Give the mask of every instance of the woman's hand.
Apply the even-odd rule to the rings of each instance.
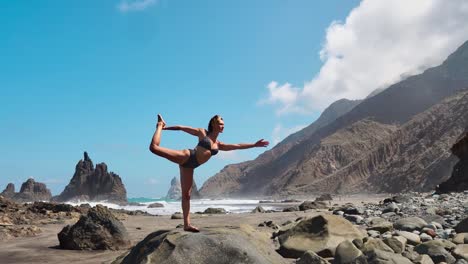
[[[268,141],[264,141],[264,139],[261,139],[255,143],[254,146],[255,147],[266,147],[270,144],[269,143]]]

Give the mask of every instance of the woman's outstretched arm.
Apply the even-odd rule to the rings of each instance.
[[[194,136],[199,136],[197,137],[203,136],[204,129],[202,128],[194,128],[186,126],[177,125],[175,126],[167,126],[162,129],[167,130],[181,130]]]
[[[219,150],[226,151],[241,149],[245,149],[257,147],[267,147],[269,144],[269,142],[264,140],[265,139],[260,139],[262,140],[259,140],[255,143],[246,143],[232,144],[228,144],[220,142],[218,142]]]

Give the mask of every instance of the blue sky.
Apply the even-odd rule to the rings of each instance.
[[[0,121],[0,188],[13,181],[18,189],[29,176],[47,184],[54,194],[59,194],[72,177],[76,164],[87,150],[94,163],[105,162],[110,170],[120,175],[127,188],[129,197],[158,197],[166,194],[171,179],[179,175],[177,165],[149,153],[148,146],[154,131],[156,114],[161,112],[169,125],[179,124],[204,128],[212,115],[219,114],[224,117],[226,128],[219,140],[230,143],[253,142],[261,138],[277,142],[290,132],[313,122],[329,101],[325,100],[300,102],[308,92],[308,85],[320,80],[325,65],[336,56],[333,35],[339,28],[350,29],[353,24],[345,22],[360,1],[259,0],[255,1],[183,1],[179,0],[107,1],[90,1],[3,1],[0,5],[0,90]],[[194,172],[198,186],[228,164],[255,158],[266,149],[251,149],[217,156]],[[193,148],[198,140],[183,132],[163,131],[162,146],[176,149]],[[347,93],[330,96],[317,92],[330,100],[355,94],[360,97],[381,85],[393,80],[391,76],[380,82],[371,82],[370,88],[360,93]],[[442,58],[453,48],[454,44],[439,54]],[[410,69],[394,70],[397,75]],[[422,66],[414,62],[414,68]]]

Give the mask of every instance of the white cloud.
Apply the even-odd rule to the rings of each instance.
[[[239,162],[244,160],[244,158],[240,155],[238,151],[219,151],[219,152],[215,157],[220,160],[230,162]]]
[[[334,21],[327,29],[324,43],[319,55],[323,62],[320,72],[301,87],[294,87],[287,83],[282,85],[272,81],[268,87],[269,93],[268,99],[259,101],[265,103],[276,104],[278,108],[277,113],[304,112],[322,110],[334,101],[342,98],[353,99],[362,99],[374,90],[378,88],[386,87],[410,75],[417,74],[430,67],[438,65],[451,53],[468,39],[468,0],[411,0],[379,1],[363,0],[360,5],[352,10],[344,22]]]
[[[141,11],[157,3],[157,0],[124,0],[117,5],[117,9],[122,12],[124,13],[134,11]]]
[[[159,180],[154,178],[149,178],[146,180],[146,184],[151,185],[155,185],[159,184]]]
[[[286,128],[281,125],[282,124],[277,124],[273,130],[272,135],[272,140],[273,146],[277,144],[285,138],[291,134],[292,134],[306,127],[306,125],[298,125],[290,128]]]

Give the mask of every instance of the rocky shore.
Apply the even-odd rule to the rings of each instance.
[[[468,263],[468,192],[443,194],[411,193],[380,199],[364,198],[360,201],[319,199],[312,201],[293,201],[282,211],[263,210],[261,202],[252,213],[231,214],[215,209],[201,213],[194,213],[192,222],[201,228],[201,233],[189,233],[182,230],[180,216],[152,216],[139,212],[108,210],[102,207],[76,206],[48,203],[17,204],[5,198],[0,198],[0,258],[8,263],[29,263],[33,260],[38,263],[154,263],[454,263],[459,264]],[[117,247],[110,246],[105,250],[63,250],[57,234],[64,232],[70,237],[70,230],[81,230],[77,233],[83,236],[88,228],[100,230],[105,239],[95,241],[109,241],[111,232],[96,226],[108,226],[111,221],[118,231],[117,235],[122,243]],[[73,226],[80,222],[85,223],[79,228]]]

